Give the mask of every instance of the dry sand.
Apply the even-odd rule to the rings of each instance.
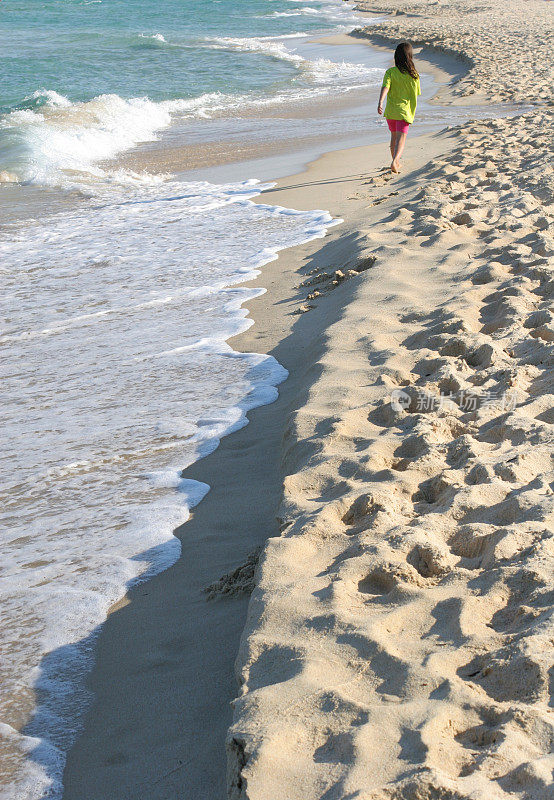
[[[404,178],[376,174],[353,192],[354,202],[365,196],[365,207],[351,206],[344,226],[317,255],[300,308],[325,331],[304,352],[302,388],[287,422],[282,448],[283,498],[278,514],[281,534],[268,540],[260,559],[237,665],[240,691],[228,740],[230,797],[234,800],[551,800],[553,790],[553,513],[554,333],[553,292],[552,55],[545,43],[552,17],[548,2],[482,2],[478,8],[467,2],[410,4],[379,28],[379,36],[410,37],[422,45],[463,53],[473,66],[453,91],[493,99],[527,99],[539,105],[537,112],[516,119],[469,125],[426,142],[426,156],[442,143],[444,153],[421,166],[412,150]],[[307,200],[307,186],[276,193],[275,201],[293,205]],[[331,156],[319,166],[332,184]],[[382,3],[375,11],[398,6]]]
[[[378,27],[379,42],[409,34],[426,47],[463,55],[471,70],[442,96],[456,102],[459,94],[542,102],[537,114],[409,140],[401,177],[383,171],[384,145],[328,153],[260,199],[296,208],[326,208],[346,221],[323,240],[286,251],[263,270],[267,293],[248,304],[256,325],[232,342],[237,349],[270,352],[291,372],[276,403],[251,412],[249,426],[225,439],[215,453],[192,467],[187,476],[210,483],[212,491],[179,533],[184,555],[170,570],[137,589],[110,616],[100,635],[92,686],[97,697],[83,733],[67,762],[65,800],[173,800],[329,800],[550,800],[552,714],[548,686],[552,649],[552,473],[552,340],[552,171],[548,163],[551,117],[538,75],[553,62],[545,47],[549,3],[483,0],[478,9],[469,2],[411,5]],[[255,585],[236,666],[240,689],[227,739],[229,784],[225,787],[224,740],[231,721],[232,667],[251,587]],[[486,59],[491,49],[501,52],[503,70]],[[439,407],[431,400],[442,392],[450,397]]]

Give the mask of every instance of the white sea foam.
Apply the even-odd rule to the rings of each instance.
[[[300,16],[310,16],[317,15],[322,13],[320,9],[309,7],[303,7],[296,10],[280,12],[276,11],[264,16],[268,16],[274,18],[282,18]]]
[[[43,100],[36,108],[22,108],[0,118],[0,161],[5,174],[4,180],[58,185],[77,182],[79,176],[105,177],[106,173],[97,166],[98,162],[109,159],[141,142],[153,140],[162,129],[166,128],[177,113],[202,114],[204,108],[211,103],[217,105],[225,96],[218,93],[210,93],[197,98],[167,101],[155,103],[147,98],[124,99],[115,94],[101,95],[87,102],[72,102],[53,91],[41,90],[28,99]]]
[[[330,90],[335,87],[337,80],[348,82],[353,87],[361,83],[368,84],[368,79],[372,79],[369,83],[375,83],[381,75],[381,71],[363,64],[347,62],[336,62],[326,59],[306,59],[300,54],[274,38],[262,37],[246,37],[242,38],[224,37],[214,37],[209,40],[212,47],[239,51],[260,53],[292,64],[312,83],[328,84]]]
[[[359,21],[360,17],[350,6],[344,3],[327,3],[316,7],[304,4],[312,2],[314,0],[288,0],[296,5],[294,12],[272,12],[269,16],[277,17],[291,14],[325,18],[328,21],[345,24]]]
[[[272,40],[278,40],[295,39],[306,38],[310,35],[306,32],[294,32],[296,33],[263,36],[257,37],[261,40],[271,41]]]
[[[53,90],[39,89],[34,92],[29,96],[24,98],[24,103],[31,101],[36,101],[39,106],[44,105],[48,105],[52,108],[65,108],[71,106],[71,102],[64,96]]]
[[[360,84],[367,85],[375,84],[381,75],[381,71],[361,64],[348,62],[335,62],[328,59],[317,59],[309,63],[308,71],[313,81],[328,84],[336,85],[336,81],[345,82],[349,82],[353,87]]]
[[[280,60],[289,62],[295,65],[299,65],[305,62],[305,59],[300,55],[290,50],[283,44],[278,41],[261,37],[212,37],[206,40],[211,47],[229,50],[237,50],[243,52],[254,52],[263,54]]]
[[[163,43],[167,43],[167,41],[163,35],[161,33],[157,33],[151,34],[140,33],[139,36],[141,38],[157,41]]]
[[[301,16],[301,12],[292,11],[290,12],[274,12],[270,14],[266,15],[258,15],[258,18],[263,19],[267,17],[271,17],[275,18],[280,17],[292,17]]]
[[[271,356],[233,352],[225,339],[250,325],[241,304],[262,291],[237,285],[250,278],[282,248],[322,235],[332,221],[326,212],[303,213],[251,201],[265,187],[248,180],[239,184],[177,183],[113,190],[102,200],[85,200],[77,209],[0,233],[0,258],[6,267],[0,304],[8,323],[0,340],[4,371],[2,468],[7,484],[0,490],[0,518],[5,537],[0,598],[7,622],[0,631],[3,642],[3,683],[8,696],[16,692],[22,706],[32,703],[34,689],[41,689],[41,706],[21,734],[4,724],[0,729],[10,748],[28,756],[25,768],[2,795],[3,800],[35,800],[44,796],[59,799],[65,754],[73,741],[90,698],[84,682],[98,626],[128,585],[169,566],[179,556],[179,542],[172,534],[210,487],[180,476],[183,468],[217,447],[220,437],[246,424],[246,411],[274,399],[286,372]],[[11,637],[11,621],[26,629],[26,637]]]

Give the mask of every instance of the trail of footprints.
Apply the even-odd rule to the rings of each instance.
[[[387,429],[388,456],[383,463],[383,437],[369,435],[363,459],[368,464],[382,462],[353,503],[346,496],[336,503],[346,533],[355,540],[358,553],[333,569],[335,581],[349,580],[359,595],[361,617],[369,606],[373,622],[363,648],[370,651],[373,674],[383,679],[382,689],[408,704],[419,694],[438,701],[436,712],[423,722],[405,725],[411,739],[407,760],[421,766],[383,797],[474,797],[518,796],[536,799],[552,797],[552,704],[554,622],[553,618],[554,420],[554,326],[551,223],[554,216],[546,114],[531,125],[531,119],[474,126],[463,137],[473,143],[433,166],[438,178],[401,212],[402,229],[447,250],[467,243],[468,229],[479,248],[467,272],[472,288],[461,286],[458,313],[439,309],[427,317],[405,316],[417,330],[401,343],[414,359],[410,374],[384,373],[381,380],[412,398],[407,409],[396,409],[387,401],[369,416],[370,427]],[[402,629],[401,635],[412,639],[409,651],[420,651],[419,663],[403,662],[405,677],[396,688],[386,678],[388,661],[401,658],[394,609],[413,603],[411,630]],[[423,390],[433,396],[448,393],[448,404],[432,413],[417,413],[417,400]],[[494,404],[481,404],[483,393],[499,398],[517,391],[520,404],[504,413]],[[501,150],[494,150],[494,137],[511,127]],[[525,750],[525,763],[511,770],[511,760]],[[441,749],[458,755],[446,765],[437,751]],[[484,163],[475,164],[474,140],[478,140]],[[514,204],[519,174],[525,186]],[[450,704],[465,711],[457,723]],[[456,778],[458,789],[449,791],[448,778]],[[476,398],[475,406],[467,410],[468,398]]]
[[[458,286],[457,299],[444,298],[431,313],[407,312],[399,319],[407,333],[399,344],[401,357],[367,371],[366,380],[383,386],[381,405],[341,411],[331,420],[295,422],[285,485],[308,496],[333,498],[299,520],[292,500],[283,502],[283,531],[287,538],[302,533],[308,551],[312,537],[337,538],[337,558],[322,566],[309,629],[324,651],[336,654],[337,681],[317,697],[317,719],[302,695],[288,710],[313,726],[315,761],[326,766],[320,797],[378,800],[552,799],[554,591],[553,582],[554,326],[551,223],[554,217],[552,179],[545,158],[549,145],[545,115],[476,125],[459,134],[462,141],[452,154],[431,166],[430,181],[415,200],[385,221],[403,246],[432,244],[442,256],[441,268]],[[299,644],[271,654],[277,666],[273,683],[294,676],[306,657],[299,631]],[[440,407],[420,408],[421,395],[436,397],[449,396]],[[517,392],[516,407],[499,408],[503,394]],[[386,774],[391,749],[396,754],[398,769]],[[367,788],[369,775],[381,775],[381,788]],[[392,391],[402,392],[403,404],[391,401]],[[483,158],[476,165],[476,145]],[[351,655],[344,665],[344,646]],[[327,468],[318,478],[319,463]]]

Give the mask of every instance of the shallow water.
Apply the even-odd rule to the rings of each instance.
[[[277,385],[287,375],[272,357],[234,353],[224,340],[248,324],[239,305],[259,292],[233,285],[250,277],[281,248],[322,234],[332,219],[325,213],[298,213],[250,202],[258,186],[165,183],[158,188],[85,202],[76,209],[1,234],[0,255],[5,268],[2,306],[4,325],[1,337],[4,444],[1,457],[5,478],[0,494],[4,557],[0,582],[3,707],[4,737],[19,751],[37,748],[28,737],[37,736],[55,745],[49,767],[70,746],[88,698],[82,682],[91,657],[90,643],[71,646],[95,629],[130,582],[163,569],[179,556],[179,542],[171,534],[209,487],[179,478],[182,469],[217,446],[219,437],[244,424],[246,409],[274,400]],[[45,773],[31,776],[24,769],[6,797],[39,797],[50,779]],[[41,710],[20,738],[14,730],[32,706],[36,687],[42,692]],[[41,663],[41,656],[54,651],[57,656]]]
[[[0,8],[0,21],[5,32],[3,68],[0,83],[0,181],[21,180],[55,184],[70,183],[74,172],[100,174],[93,166],[101,159],[109,158],[153,136],[176,120],[202,118],[215,113],[236,113],[237,109],[270,105],[320,96],[355,83],[363,84],[376,77],[353,63],[331,62],[328,58],[306,59],[286,45],[303,35],[351,27],[357,16],[339,0],[317,0],[312,5],[300,0],[244,0],[239,4],[229,1],[169,0],[161,5],[150,0],[113,0],[106,2],[87,0],[7,1]]]

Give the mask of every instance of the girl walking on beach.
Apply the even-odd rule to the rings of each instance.
[[[419,75],[414,64],[412,45],[408,42],[402,42],[396,48],[394,55],[395,66],[385,72],[378,105],[378,115],[383,114],[383,101],[387,97],[384,113],[391,134],[390,149],[392,158],[391,171],[397,174],[400,170],[400,158],[403,152],[409,126],[414,120],[417,103],[417,98],[421,93]]]

